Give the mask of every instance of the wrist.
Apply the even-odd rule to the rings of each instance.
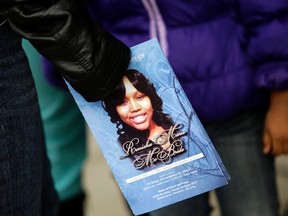
[[[275,91],[271,91],[270,98],[270,108],[275,107],[279,107],[288,108],[288,90],[286,91],[279,91],[273,90]]]

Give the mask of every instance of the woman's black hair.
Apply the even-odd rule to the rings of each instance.
[[[141,143],[145,144],[149,132],[148,130],[142,131],[136,129],[128,125],[122,121],[118,114],[116,110],[116,106],[121,104],[125,98],[126,90],[122,81],[121,84],[117,86],[115,90],[107,97],[103,103],[103,107],[107,112],[110,117],[111,122],[116,124],[118,137],[119,142],[122,144],[127,141],[131,140],[136,137],[140,139]],[[173,125],[173,121],[169,117],[167,114],[163,113],[163,107],[162,109],[163,101],[158,95],[154,86],[143,74],[138,71],[134,69],[130,69],[125,72],[124,76],[126,76],[131,83],[136,89],[150,98],[152,104],[153,110],[153,115],[152,119],[156,124],[161,126],[165,129],[169,129]]]

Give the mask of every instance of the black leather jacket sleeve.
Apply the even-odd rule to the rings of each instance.
[[[55,65],[62,75],[73,87],[77,91],[88,101],[94,101],[103,99],[120,81],[124,72],[127,68],[130,60],[130,49],[124,44],[96,24],[92,23],[85,4],[79,0],[58,0],[54,1],[34,0],[0,0],[0,14],[6,17],[12,29],[30,41],[38,51]]]

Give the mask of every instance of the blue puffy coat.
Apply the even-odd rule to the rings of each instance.
[[[223,119],[245,110],[267,106],[268,91],[274,89],[281,90],[288,89],[288,0],[154,0],[87,0],[91,13],[95,20],[127,45],[132,46],[145,41],[153,37],[157,37],[195,110],[202,121],[211,121]]]

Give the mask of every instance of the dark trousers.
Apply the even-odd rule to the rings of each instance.
[[[84,214],[84,207],[85,195],[83,194],[79,195],[78,195],[68,200],[63,201],[61,202],[58,216],[69,216],[73,215],[78,216],[83,216]]]
[[[38,107],[37,97],[32,76],[29,67],[27,59],[22,49],[20,37],[12,32],[7,21],[4,25],[0,26],[0,216],[52,216],[57,215],[58,207],[58,198],[56,192],[53,187],[53,183],[50,173],[50,166],[47,157],[45,147],[40,115]]]

